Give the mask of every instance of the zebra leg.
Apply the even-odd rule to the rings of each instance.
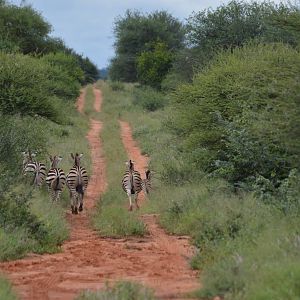
[[[78,214],[77,203],[77,197],[76,192],[72,192],[71,194],[70,192],[71,198],[71,204],[72,214]]]
[[[131,195],[131,191],[130,191],[128,192],[127,193],[129,198],[130,208],[129,206],[129,211],[132,211],[133,208],[132,203]]]
[[[79,193],[78,195],[79,199],[79,209],[78,209],[80,213],[83,209],[83,193]]]
[[[137,210],[138,208],[139,210],[138,200],[137,202],[138,198],[138,193],[135,193],[134,198]]]

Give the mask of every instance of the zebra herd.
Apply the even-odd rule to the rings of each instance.
[[[51,164],[48,173],[46,171],[46,167],[44,163],[35,161],[36,153],[32,153],[30,150],[27,152],[23,152],[23,174],[31,173],[34,174],[34,179],[33,184],[40,188],[46,176],[46,184],[52,200],[57,202],[60,198],[60,194],[66,184],[68,188],[70,197],[72,214],[77,214],[83,210],[83,197],[88,185],[88,176],[85,168],[80,165],[80,161],[83,155],[84,154],[75,154],[71,153],[71,158],[73,159],[74,163],[67,176],[62,169],[57,166],[62,159],[62,157],[56,155],[54,156],[49,156]],[[144,194],[147,196],[151,188],[151,173],[149,169],[145,173],[146,177],[142,180],[140,173],[134,169],[134,162],[130,159],[126,164],[127,168],[122,179],[122,188],[127,193],[129,200],[129,210],[133,210],[132,197],[133,196],[137,208],[139,208],[137,201],[138,194],[143,190]]]
[[[74,165],[66,176],[63,170],[57,166],[62,159],[62,157],[56,155],[54,156],[50,156],[50,168],[46,176],[46,168],[45,164],[35,161],[36,154],[29,151],[27,152],[23,152],[23,174],[32,173],[34,174],[34,186],[40,187],[45,178],[46,177],[46,182],[52,200],[57,202],[60,198],[60,195],[65,185],[67,185],[69,192],[71,203],[71,208],[72,214],[76,214],[83,210],[83,201],[84,193],[87,188],[88,182],[88,176],[85,168],[80,165],[80,160],[84,154],[75,154],[71,153],[71,156],[74,161]]]

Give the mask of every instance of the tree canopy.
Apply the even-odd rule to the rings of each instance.
[[[148,15],[144,15],[137,11],[132,11],[128,10],[124,17],[120,17],[115,20],[114,31],[116,41],[114,45],[116,54],[115,58],[111,61],[110,72],[110,77],[114,80],[133,82],[137,80],[137,57],[139,57],[143,51],[147,51],[150,43],[163,42],[168,50],[174,51],[183,47],[184,39],[184,28],[181,22],[165,11],[157,11]]]

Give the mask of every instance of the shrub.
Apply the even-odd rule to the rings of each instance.
[[[0,88],[1,92],[0,97],[0,112],[3,114],[16,115],[14,114],[27,115],[39,115],[54,121],[58,119],[59,111],[57,105],[57,99],[48,95],[48,90],[49,78],[52,70],[50,66],[34,58],[18,54],[8,54],[0,53]]]
[[[133,104],[141,106],[144,110],[150,111],[154,111],[160,109],[164,107],[166,103],[166,96],[152,88],[144,86],[143,87],[139,87],[134,89],[134,95]]]
[[[173,95],[173,115],[168,124],[181,139],[183,148],[197,167],[210,172],[216,171],[232,182],[246,181],[260,174],[276,183],[286,177],[291,169],[299,167],[299,140],[295,137],[300,135],[298,121],[300,113],[297,98],[300,90],[298,82],[300,67],[300,57],[299,52],[285,45],[280,44],[270,45],[251,44],[243,48],[221,53],[212,65],[205,71],[195,76],[193,83],[181,86]]]
[[[104,291],[94,292],[88,291],[82,292],[80,296],[75,299],[78,300],[154,300],[156,299],[152,290],[148,289],[137,283],[128,282],[124,281],[125,282],[118,282],[112,287],[107,286]]]
[[[123,83],[119,81],[111,81],[110,84],[110,88],[114,91],[124,91],[125,89],[124,83]]]

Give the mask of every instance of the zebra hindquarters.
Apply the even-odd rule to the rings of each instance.
[[[49,190],[51,195],[51,199],[54,201],[58,201],[60,198],[60,196],[66,182],[66,178],[64,173],[63,170],[59,169],[50,169],[47,176],[46,181],[46,182],[48,186],[48,190]]]

